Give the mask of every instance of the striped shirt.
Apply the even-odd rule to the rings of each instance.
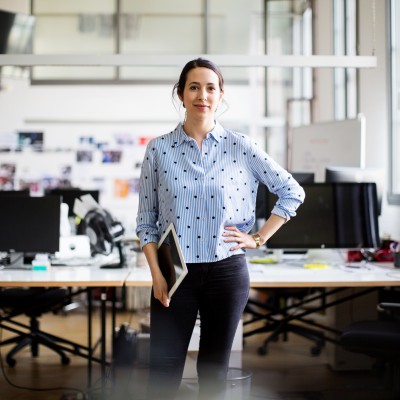
[[[244,250],[231,251],[232,243],[224,243],[222,235],[226,226],[236,226],[240,231],[249,232],[255,221],[255,209],[256,195],[259,182],[263,182],[271,192],[277,195],[278,200],[271,212],[288,219],[296,215],[296,210],[304,199],[304,191],[288,172],[281,167],[273,160],[248,136],[225,129],[217,122],[214,128],[203,141],[201,152],[195,140],[189,137],[184,131],[181,122],[172,132],[149,141],[142,166],[140,181],[139,206],[137,218],[137,233],[142,247],[148,243],[158,241],[170,223],[174,223],[185,260],[189,263],[218,261],[234,254],[242,254]]]

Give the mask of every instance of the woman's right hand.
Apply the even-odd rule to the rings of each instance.
[[[160,274],[158,277],[153,279],[153,291],[154,297],[162,303],[164,307],[169,307],[170,300],[168,294],[168,288],[167,283],[164,277]]]
[[[157,248],[157,243],[151,242],[146,245],[143,248],[146,258],[150,268],[152,277],[153,285],[153,291],[154,297],[162,303],[166,307],[168,307],[170,300],[168,296],[168,288],[167,283],[159,267],[158,263]]]

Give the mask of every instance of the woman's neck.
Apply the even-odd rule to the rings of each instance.
[[[184,130],[187,134],[187,135],[196,140],[200,147],[202,140],[204,140],[208,133],[214,128],[215,124],[214,120],[200,121],[192,121],[186,120],[183,125]]]

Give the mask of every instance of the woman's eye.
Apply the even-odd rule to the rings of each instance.
[[[197,86],[190,86],[190,88],[189,86],[190,90],[196,90],[197,88]]]

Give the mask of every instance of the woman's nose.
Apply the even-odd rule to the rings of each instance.
[[[200,90],[198,95],[198,99],[201,100],[206,100],[207,96],[205,91],[201,90]]]

